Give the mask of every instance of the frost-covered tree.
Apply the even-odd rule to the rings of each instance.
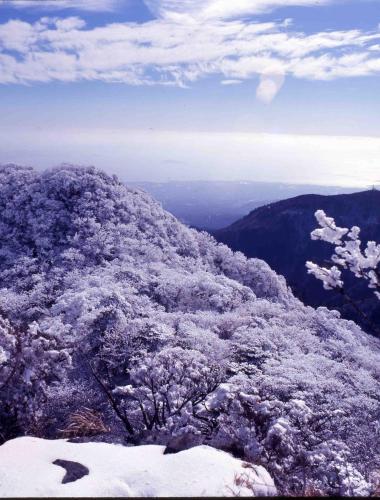
[[[154,355],[148,355],[134,362],[128,373],[129,384],[124,386],[118,386],[112,391],[137,432],[149,431],[152,438],[157,430],[173,436],[183,433],[207,434],[211,432],[215,424],[212,412],[207,405],[208,398],[219,386],[225,377],[225,371],[220,364],[209,362],[206,357],[198,351],[174,347],[165,349]]]
[[[46,394],[50,384],[60,382],[64,378],[66,369],[71,363],[70,349],[62,346],[61,339],[42,333],[36,324],[32,323],[25,329],[13,327],[6,319],[0,316],[0,398],[1,402],[0,415],[0,438],[3,440],[23,429],[28,432],[38,432],[39,426],[38,422],[43,412],[42,406],[46,400]]]
[[[360,228],[354,225],[351,229],[338,227],[332,217],[328,217],[323,210],[318,210],[315,215],[320,227],[314,230],[311,234],[311,239],[324,241],[334,245],[334,250],[329,267],[322,266],[318,264],[308,261],[306,265],[309,274],[313,275],[318,279],[322,281],[323,285],[326,290],[336,290],[342,294],[349,302],[364,318],[373,327],[365,312],[360,307],[356,301],[352,300],[345,289],[342,275],[342,271],[347,270],[354,274],[356,278],[363,278],[367,283],[369,288],[373,290],[376,297],[380,300],[380,245],[373,241],[368,241],[365,248],[360,239]]]
[[[265,466],[276,480],[281,491],[291,496],[304,495],[312,491],[319,494],[344,495],[365,495],[371,491],[371,487],[359,470],[352,465],[349,447],[331,431],[332,424],[338,421],[341,416],[339,410],[334,410],[327,414],[323,411],[313,410],[302,400],[292,399],[286,402],[272,398],[264,400],[246,378],[238,376],[231,379],[230,383],[221,385],[210,397],[206,404],[217,414],[217,431],[214,436],[215,444],[233,452],[242,457]]]

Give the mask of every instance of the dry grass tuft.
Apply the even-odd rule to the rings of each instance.
[[[105,425],[99,412],[88,408],[84,408],[75,412],[69,416],[67,425],[64,429],[60,430],[60,434],[65,438],[92,436],[109,432],[110,429]]]

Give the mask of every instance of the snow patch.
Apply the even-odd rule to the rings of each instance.
[[[268,472],[262,466],[251,466],[247,468],[244,463],[223,452],[207,446],[200,446],[172,455],[163,455],[165,447],[153,445],[131,447],[102,443],[71,443],[64,440],[47,440],[30,437],[22,437],[7,442],[0,447],[0,497],[123,497],[226,496],[253,496],[276,495],[276,489]],[[89,469],[89,474],[73,482],[61,484],[66,470],[53,464],[56,459],[78,462]],[[239,478],[246,478],[248,473],[250,481],[239,481]],[[253,490],[245,485],[252,485]]]

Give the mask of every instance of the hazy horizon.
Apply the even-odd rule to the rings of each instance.
[[[380,138],[308,135],[296,136],[281,134],[197,133],[140,131],[125,133],[121,131],[79,131],[64,135],[50,131],[42,134],[30,133],[24,136],[20,133],[1,141],[0,152],[1,163],[16,163],[42,168],[47,168],[63,163],[90,165],[116,174],[126,181],[152,181],[156,182],[201,180],[208,181],[237,181],[274,182],[296,184],[331,185],[358,188],[380,183]]]

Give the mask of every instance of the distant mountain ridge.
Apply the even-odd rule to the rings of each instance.
[[[239,250],[249,257],[263,258],[277,273],[284,275],[295,294],[304,302],[315,307],[322,305],[332,308],[337,308],[348,318],[359,320],[350,307],[344,304],[341,298],[333,291],[324,290],[321,283],[306,273],[305,261],[310,260],[321,263],[332,255],[333,247],[327,243],[311,240],[310,233],[317,225],[314,214],[316,210],[322,209],[330,216],[334,217],[338,225],[345,227],[356,225],[361,228],[362,241],[372,240],[380,242],[380,191],[372,190],[349,194],[329,195],[303,195],[262,206],[252,211],[246,216],[224,229],[212,232],[217,240],[226,244],[234,250]],[[380,321],[379,305],[371,291],[357,279],[348,277],[346,281],[349,292],[356,298],[365,299],[362,305],[375,321]]]
[[[170,212],[181,221],[187,225],[202,229],[213,230],[224,228],[254,209],[268,203],[312,192],[322,194],[334,194],[351,192],[356,190],[334,186],[300,185],[275,182],[242,181],[179,181],[157,182],[127,182],[128,185],[145,190],[162,204],[164,209]]]

